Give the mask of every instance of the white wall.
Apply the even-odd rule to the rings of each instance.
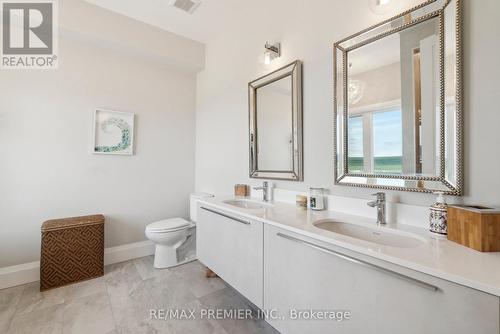
[[[234,184],[244,182],[256,184],[261,181],[248,178],[248,136],[247,83],[252,80],[295,59],[304,60],[304,160],[305,181],[301,183],[287,182],[278,182],[277,186],[281,188],[303,190],[310,186],[329,187],[334,194],[368,199],[373,190],[368,189],[333,186],[332,89],[332,45],[336,41],[421,2],[414,0],[397,1],[398,8],[389,13],[378,15],[370,11],[367,0],[340,1],[318,0],[313,2],[297,0],[280,0],[272,1],[256,0],[258,10],[247,12],[248,22],[242,20],[206,45],[206,69],[199,74],[197,95],[196,190],[220,193],[230,193]],[[464,21],[465,135],[465,202],[500,206],[500,133],[497,129],[500,122],[498,106],[500,68],[497,63],[500,50],[500,2],[496,0],[464,0]],[[271,68],[265,68],[262,62],[263,46],[266,41],[273,42],[282,41],[283,57],[273,62]],[[393,192],[391,198],[402,202],[427,205],[433,202],[433,195]]]
[[[256,97],[257,103],[257,113],[256,117],[258,132],[257,136],[258,170],[276,170],[289,171],[293,169],[293,157],[292,138],[293,134],[292,111],[291,86],[292,86],[291,76],[274,83],[257,89]],[[277,85],[286,86],[284,91]]]
[[[182,72],[170,69],[168,61],[157,61],[149,48],[139,46],[132,53],[112,43],[113,35],[107,35],[105,43],[88,36],[77,38],[86,31],[82,28],[77,35],[63,34],[60,40],[59,69],[52,71],[1,71],[0,79],[0,267],[37,260],[40,252],[40,224],[47,219],[99,213],[106,215],[106,247],[144,240],[145,224],[159,219],[178,216],[188,217],[189,194],[194,188],[194,159],[196,66],[185,63],[190,69]],[[136,113],[135,156],[116,156],[94,155],[90,153],[93,121],[93,110],[98,107]],[[171,34],[156,31],[157,37],[164,37],[172,43],[171,48],[182,47],[183,43],[176,43]],[[106,18],[112,26],[117,15],[98,9],[101,18]],[[203,45],[195,43],[199,50],[203,53]],[[128,19],[131,25],[144,25]],[[154,28],[143,26],[144,33]],[[203,55],[196,55],[196,59],[204,59]]]

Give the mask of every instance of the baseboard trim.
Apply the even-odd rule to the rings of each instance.
[[[154,243],[148,240],[139,242],[122,245],[114,247],[106,248],[104,254],[104,263],[105,265],[122,262],[133,259],[148,256],[154,254],[155,248]]]
[[[0,268],[0,289],[3,289],[32,282],[39,280],[40,274],[40,264],[39,260],[34,262],[27,263],[6,267]]]
[[[0,268],[0,289],[3,289],[20,285],[37,281],[40,279],[40,261],[35,261],[33,262]],[[105,265],[117,263],[154,254],[154,244],[150,241],[143,241],[112,247],[106,248],[104,252],[104,261]]]

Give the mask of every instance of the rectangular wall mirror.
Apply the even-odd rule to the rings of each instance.
[[[420,192],[442,191],[454,195],[462,195],[462,119],[461,18],[461,0],[433,0],[340,41],[334,45],[335,69],[335,179],[338,184]]]
[[[297,181],[303,180],[302,135],[302,66],[300,61],[296,61],[288,65],[249,83],[250,150],[250,178],[279,179]]]

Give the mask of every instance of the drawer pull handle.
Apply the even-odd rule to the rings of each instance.
[[[344,254],[339,253],[330,249],[310,242],[281,233],[276,233],[279,237],[302,244],[323,252],[330,254],[347,261],[369,268],[373,269],[378,271],[392,276],[406,281],[412,283],[421,287],[435,292],[439,290],[439,288],[435,286],[422,281],[399,273],[379,266],[371,263],[360,260]]]
[[[219,212],[215,210],[204,207],[200,207],[200,208],[210,212],[224,217],[235,221],[246,225],[251,225],[251,223],[247,221],[233,217],[223,213]]]

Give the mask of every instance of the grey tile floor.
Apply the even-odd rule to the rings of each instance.
[[[160,270],[153,268],[152,256],[107,266],[103,277],[39,293],[39,282],[32,283],[7,289],[0,290],[0,333],[15,334],[19,333],[64,334],[71,333],[80,334],[122,334],[161,333],[203,334],[262,333],[274,334],[278,333],[264,321],[252,317],[244,319],[208,317],[208,310],[247,310],[251,309],[247,301],[219,278],[205,278],[204,273],[205,267],[197,261],[173,268]],[[175,310],[179,310],[179,318],[165,316],[155,320],[150,310]],[[188,319],[190,312],[194,312],[195,319]]]

